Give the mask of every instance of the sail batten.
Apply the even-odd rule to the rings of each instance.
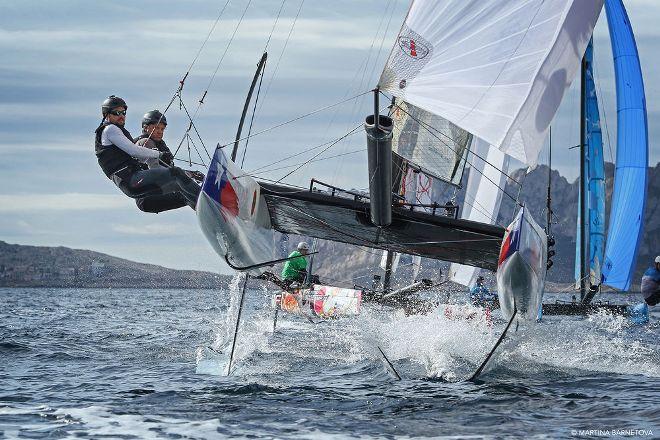
[[[647,187],[648,147],[648,130],[643,78],[635,40],[626,11],[621,0],[606,0],[606,10],[614,60],[617,96],[617,146],[614,188],[603,270],[603,282],[612,287],[626,291],[630,286],[642,232]]]
[[[379,82],[380,88],[407,102],[444,118],[501,150],[506,154],[535,166],[547,130],[563,96],[579,67],[581,56],[589,40],[602,6],[602,0],[587,1],[573,0],[418,0],[413,3]]]

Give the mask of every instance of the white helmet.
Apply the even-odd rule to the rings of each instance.
[[[309,249],[309,247],[307,243],[303,241],[304,242],[300,242],[297,246],[297,250],[302,251],[300,250],[304,250],[308,251]]]
[[[660,263],[660,255],[655,258],[655,263]]]

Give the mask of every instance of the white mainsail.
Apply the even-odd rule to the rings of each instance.
[[[506,182],[506,174],[509,164],[509,158],[499,150],[492,147],[486,142],[478,138],[474,138],[472,143],[470,160],[471,166],[468,179],[465,198],[460,218],[476,221],[483,223],[495,224],[500,209],[503,193]],[[452,263],[449,272],[451,281],[467,286],[473,286],[479,271],[476,267]]]
[[[379,88],[409,103],[442,117],[507,154],[532,166],[536,164],[548,128],[566,91],[575,75],[603,5],[603,0],[415,0],[412,5],[379,81]]]

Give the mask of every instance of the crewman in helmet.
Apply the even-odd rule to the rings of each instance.
[[[289,258],[284,265],[281,275],[282,281],[289,285],[295,282],[302,283],[304,282],[307,274],[307,259],[304,257],[309,254],[309,245],[305,242],[300,242],[297,246],[297,250],[293,251],[288,257]]]
[[[136,139],[136,144],[142,146],[158,151],[162,153],[172,154],[170,150],[163,139],[164,133],[167,126],[167,118],[158,110],[153,110],[146,113],[142,119],[142,134]],[[135,199],[139,209],[145,212],[149,212],[156,213],[179,208],[185,206],[187,203],[185,198],[181,192],[171,192],[166,194],[156,195],[152,195]],[[147,159],[144,161],[149,169],[170,167],[174,166],[173,159],[167,162],[162,162],[158,159]],[[203,174],[197,171],[192,171],[184,170],[187,176],[198,182],[202,182],[204,178]]]
[[[187,205],[195,209],[200,187],[178,167],[168,165],[172,163],[173,157],[170,151],[162,152],[135,144],[131,135],[124,126],[128,106],[122,98],[112,95],[105,100],[101,107],[103,120],[95,132],[95,151],[99,164],[106,176],[128,196],[135,199],[152,196],[174,193],[178,193],[184,198]],[[143,162],[150,159],[156,159],[169,166],[149,169]]]

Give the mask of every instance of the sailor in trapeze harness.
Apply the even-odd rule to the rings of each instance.
[[[136,140],[136,144],[142,146],[164,153],[172,154],[163,139],[164,132],[167,126],[167,118],[158,110],[153,110],[148,112],[143,116],[142,123],[142,133]],[[156,213],[179,208],[187,205],[186,199],[181,192],[170,192],[170,193],[158,195],[152,195],[136,199],[136,203],[139,209],[145,212],[149,212]],[[158,159],[148,159],[144,161],[149,169],[165,168]],[[185,174],[189,177],[198,182],[203,181],[204,175],[197,171],[190,171],[184,170]],[[164,165],[168,167],[174,166],[173,159]]]
[[[146,199],[137,203],[139,208],[151,212],[158,212],[183,206],[180,202],[175,204],[172,200],[149,200],[150,197],[177,194],[184,203],[195,210],[200,188],[181,168],[172,166],[174,157],[170,151],[158,151],[135,144],[131,135],[124,127],[127,107],[126,102],[121,98],[112,95],[104,101],[101,108],[103,117],[102,122],[95,132],[95,151],[99,164],[106,176],[128,196],[135,199]],[[151,160],[160,162],[162,166],[149,169],[145,162]]]

